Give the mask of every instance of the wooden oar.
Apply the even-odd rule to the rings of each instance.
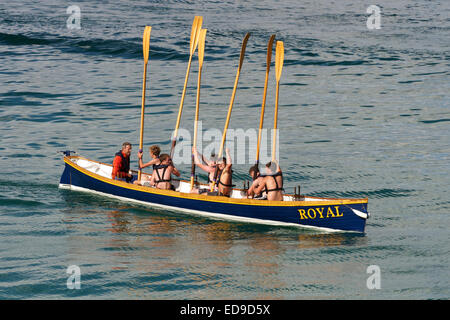
[[[271,36],[268,43],[267,52],[267,56],[266,71],[264,88],[262,105],[261,110],[259,129],[258,136],[257,146],[256,157],[256,165],[260,164],[259,163],[260,146],[264,117],[266,98],[267,93],[268,79],[271,63],[272,52],[273,44],[275,37],[275,35],[271,35]]]
[[[198,46],[198,60],[199,64],[198,79],[197,91],[196,102],[196,106],[194,128],[194,134],[193,147],[196,148],[197,142],[198,121],[199,115],[200,92],[201,76],[203,64],[204,56],[205,41],[207,29],[201,29],[199,37]],[[192,154],[191,178],[190,185],[192,190],[194,185],[195,169],[194,154]]]
[[[200,16],[196,16],[194,19],[191,31],[190,42],[190,53],[187,70],[186,72],[184,85],[181,98],[178,115],[174,132],[172,140],[171,152],[170,153],[171,159],[173,156],[173,154],[176,143],[182,112],[184,101],[189,75],[192,58],[197,47],[198,42],[203,18]]]
[[[277,41],[276,46],[276,59],[275,63],[276,77],[276,99],[275,103],[274,124],[274,131],[272,145],[272,161],[275,161],[276,142],[277,128],[278,107],[279,95],[279,87],[281,74],[283,65],[284,57],[284,46],[282,41]]]
[[[149,55],[149,46],[151,30],[151,26],[146,26],[144,30],[143,39],[143,54],[144,60],[143,83],[142,90],[141,113],[140,134],[140,138],[139,149],[142,150],[143,148],[143,140],[144,122],[145,100],[146,86],[146,82],[147,66]],[[140,180],[142,172],[141,168],[139,168],[138,175],[138,180]]]
[[[224,143],[225,143],[226,135],[231,115],[231,113],[234,101],[240,73],[245,55],[245,51],[247,43],[250,33],[247,33],[244,38],[242,43],[240,55],[240,59],[238,68],[235,79],[234,86],[231,97],[227,116],[225,125],[222,137],[221,145],[219,151],[217,155],[217,163],[222,158]],[[216,165],[214,176],[214,178],[210,185],[210,189],[211,193],[214,189],[214,186],[216,182],[218,174],[218,165]]]

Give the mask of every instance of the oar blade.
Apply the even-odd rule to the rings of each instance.
[[[171,149],[170,156],[173,157],[174,148],[175,148],[178,131],[181,119],[181,117],[184,101],[185,95],[189,74],[192,59],[195,49],[197,46],[203,19],[201,16],[196,16],[193,22],[191,31],[190,44],[190,55],[183,88],[177,119],[174,132],[173,131],[172,144]]]
[[[271,60],[273,48],[273,44],[275,39],[275,34],[272,34],[270,38],[268,43],[267,52],[267,62],[266,66],[267,70],[270,70]]]
[[[149,56],[149,47],[151,30],[151,26],[146,26],[144,30],[143,39],[143,51],[144,63],[147,64]]]
[[[284,58],[284,45],[282,41],[277,41],[276,46],[276,59],[275,63],[276,75],[276,81],[279,82],[280,80],[283,66]]]
[[[202,16],[195,16],[192,26],[190,40],[190,55],[194,55],[192,54],[194,53],[198,43],[200,31],[202,26],[203,18]]]
[[[204,57],[205,41],[206,37],[207,29],[201,29],[199,37],[198,46],[198,51],[199,67],[201,67],[203,63]]]
[[[242,43],[240,55],[240,59],[238,68],[239,70],[240,71],[242,67],[245,55],[246,46],[249,38],[250,37],[250,33],[247,33],[244,38]]]

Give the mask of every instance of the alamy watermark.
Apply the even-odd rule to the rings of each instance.
[[[67,288],[72,290],[75,289],[81,289],[81,269],[76,265],[72,265],[67,268],[66,273],[70,275],[66,282]]]
[[[369,30],[380,29],[381,27],[381,8],[375,5],[371,5],[367,8],[366,13],[370,14],[366,22],[366,25]]]
[[[69,16],[66,22],[67,28],[71,30],[81,30],[81,8],[77,5],[71,5],[67,7],[66,12]],[[379,6],[375,5],[371,5],[366,9],[366,13],[371,15],[367,18],[366,25],[369,30],[376,30],[381,28],[381,10]]]
[[[79,6],[75,5],[71,5],[66,9],[66,13],[70,15],[67,20],[66,23],[67,28],[71,30],[80,30],[81,28],[81,10]]]
[[[381,289],[381,270],[379,266],[377,265],[369,265],[366,270],[367,274],[371,274],[368,278],[366,282],[366,285],[369,290],[377,289]]]
[[[230,155],[233,164],[254,164],[256,156],[258,136],[259,130],[254,128],[245,129],[239,128],[235,129],[231,128],[227,130],[226,141],[222,156],[225,156],[225,148],[230,149]],[[219,152],[222,138],[222,131],[216,128],[212,128],[204,131],[202,129],[202,121],[198,121],[197,150],[206,157],[208,158],[212,155],[216,155]],[[174,163],[181,164],[191,164],[191,160],[193,140],[193,134],[187,129],[181,128],[178,130],[177,143],[174,150],[173,159]],[[272,143],[274,131],[276,131],[275,159],[279,159],[279,139],[280,133],[278,129],[262,129],[259,156],[260,163],[266,163],[272,160]]]

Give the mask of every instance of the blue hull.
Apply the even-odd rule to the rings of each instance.
[[[255,222],[274,224],[286,224],[335,230],[364,232],[366,219],[356,214],[352,209],[367,214],[367,199],[318,199],[318,201],[274,201],[243,199],[237,199],[215,196],[198,195],[138,186],[110,179],[97,175],[78,166],[71,161],[69,157],[65,157],[65,168],[60,181],[60,186],[76,189],[85,189],[111,196],[137,201],[156,206],[189,212]]]

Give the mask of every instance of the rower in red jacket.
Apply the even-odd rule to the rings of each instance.
[[[132,146],[130,142],[124,142],[122,145],[122,150],[116,153],[113,163],[112,178],[118,180],[125,179],[125,181],[130,182],[133,177],[129,172],[130,168],[130,157]]]

